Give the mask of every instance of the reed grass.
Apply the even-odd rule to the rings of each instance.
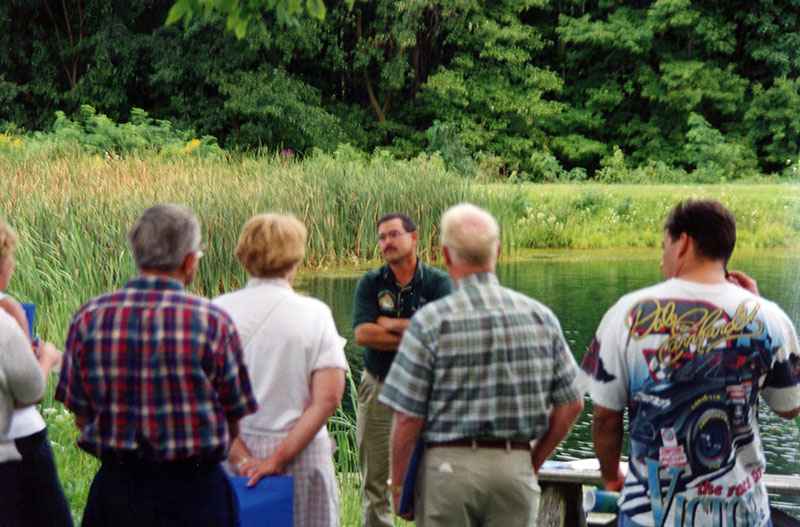
[[[663,234],[663,224],[670,210],[680,201],[686,199],[718,199],[733,212],[737,220],[737,248],[772,248],[800,246],[800,185],[727,184],[723,185],[620,185],[585,184],[531,185],[519,187],[505,185],[491,185],[484,192],[484,201],[500,220],[505,234],[505,242],[511,251],[522,248],[568,248],[581,249],[635,247],[659,247]]]
[[[298,162],[258,156],[240,159],[164,158],[153,155],[119,157],[86,154],[76,149],[29,149],[0,144],[0,217],[10,222],[20,235],[16,270],[9,292],[20,300],[38,304],[36,329],[42,337],[62,346],[71,315],[89,298],[122,286],[136,272],[123,242],[128,228],[146,207],[162,202],[185,203],[199,214],[208,250],[192,290],[209,297],[239,288],[246,276],[232,254],[241,225],[253,214],[267,210],[293,212],[310,229],[305,267],[315,270],[375,262],[380,258],[375,238],[375,222],[383,213],[405,211],[418,222],[420,234],[419,252],[425,261],[438,258],[438,218],[449,205],[468,200],[488,208],[499,220],[508,257],[525,248],[554,247],[578,248],[655,247],[660,243],[664,218],[676,201],[689,197],[721,198],[738,216],[740,247],[797,247],[800,243],[800,185],[648,186],[618,185],[511,185],[474,183],[448,173],[436,159],[397,161],[381,156],[366,160],[320,155]],[[98,461],[75,447],[76,432],[69,413],[52,399],[52,386],[42,405],[60,475],[75,518],[79,520]],[[339,410],[329,426],[339,447],[335,462],[340,479],[342,525],[358,525],[360,514],[360,487],[352,412]],[[347,393],[356,394],[351,377]]]

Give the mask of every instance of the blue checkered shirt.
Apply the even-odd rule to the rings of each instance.
[[[495,274],[471,274],[458,282],[452,294],[425,306],[413,316],[407,328],[379,399],[396,410],[424,420],[423,441],[438,442],[472,438],[528,440],[543,436],[548,427],[549,408],[570,403],[580,398],[580,392],[572,385],[579,370],[562,333],[559,322],[550,309],[537,301],[500,285]]]

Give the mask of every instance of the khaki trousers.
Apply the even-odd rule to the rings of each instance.
[[[362,527],[392,527],[393,523],[391,497],[387,484],[390,473],[390,437],[394,412],[392,408],[379,402],[377,398],[384,384],[365,371],[358,389],[358,398],[356,435],[362,479],[362,506],[361,523]]]
[[[417,527],[536,527],[540,490],[532,465],[529,452],[524,450],[510,450],[490,448],[450,447],[434,447],[426,450],[420,465],[415,490],[415,519]]]

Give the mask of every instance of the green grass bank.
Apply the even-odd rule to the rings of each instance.
[[[19,149],[0,151],[0,217],[10,222],[20,235],[16,271],[8,292],[23,301],[37,303],[37,333],[61,347],[67,326],[75,310],[89,298],[121,286],[136,272],[125,247],[125,232],[146,207],[159,202],[186,203],[200,215],[208,250],[193,290],[208,297],[237,288],[246,278],[232,254],[241,227],[252,214],[267,210],[293,211],[310,229],[305,272],[318,272],[335,267],[374,264],[378,259],[374,225],[378,217],[393,210],[407,211],[419,224],[421,257],[434,261],[438,255],[438,220],[448,205],[467,200],[488,208],[500,220],[506,257],[517,257],[530,248],[577,248],[658,247],[666,214],[678,200],[689,198],[719,198],[737,214],[740,247],[800,247],[800,184],[653,185],[516,185],[468,181],[447,172],[439,159],[423,158],[403,162],[377,155],[368,161],[354,154],[320,155],[299,162],[277,158],[205,159],[189,155],[99,156],[72,151],[58,154]],[[65,490],[76,518],[81,514],[97,462],[77,449],[71,416],[48,395],[42,406]],[[337,463],[343,476],[341,489],[342,525],[356,525],[359,512],[358,480],[349,476],[357,467],[351,422],[340,414],[333,424],[340,447]]]

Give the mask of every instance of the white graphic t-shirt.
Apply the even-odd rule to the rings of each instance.
[[[757,424],[759,394],[774,411],[788,411],[800,406],[800,350],[795,329],[788,316],[775,304],[731,284],[709,285],[673,279],[622,297],[605,315],[582,364],[582,370],[591,377],[589,393],[595,404],[615,411],[629,410],[629,471],[622,491],[621,510],[637,524],[662,527],[717,526],[764,526],[769,524],[768,496],[761,480],[766,465]]]

